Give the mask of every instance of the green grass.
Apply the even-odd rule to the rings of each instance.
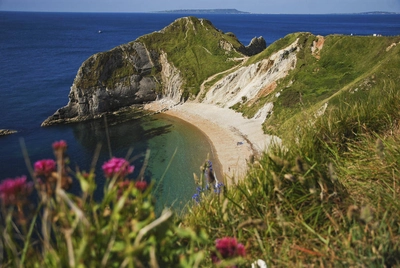
[[[400,94],[399,89],[383,89],[380,93],[361,100],[359,96],[355,96],[344,104],[328,111],[312,125],[300,125],[298,130],[302,135],[297,136],[298,140],[284,140],[285,150],[275,149],[265,154],[252,165],[247,175],[238,185],[227,187],[223,196],[213,197],[197,206],[185,218],[186,225],[199,230],[206,229],[211,239],[223,236],[235,236],[240,241],[246,241],[250,261],[261,257],[272,267],[299,267],[310,266],[347,267],[378,267],[400,265],[400,227],[398,223],[400,219],[400,172],[399,114]]]
[[[310,46],[315,39],[314,35],[302,34],[300,50],[296,67],[288,76],[278,82],[278,87],[274,92],[281,91],[280,97],[269,96],[266,100],[274,103],[274,113],[266,122],[264,127],[272,133],[282,136],[294,129],[297,123],[303,119],[303,114],[312,114],[326,102],[334,104],[336,96],[349,91],[359,90],[366,92],[373,89],[377,90],[390,84],[395,84],[399,82],[399,76],[394,74],[400,61],[398,51],[398,46],[386,53],[386,49],[390,44],[399,42],[399,37],[387,38],[368,37],[330,36],[326,37],[323,49],[320,52],[320,59],[315,58],[311,53]],[[245,113],[249,112],[244,108]]]
[[[235,37],[229,34],[225,34],[217,30],[209,21],[205,20],[202,23],[198,18],[190,17],[187,19],[180,19],[169,26],[162,32],[153,33],[139,38],[138,41],[145,43],[148,48],[159,53],[163,51],[167,53],[168,60],[172,62],[181,72],[184,79],[184,95],[186,98],[196,96],[200,89],[201,83],[213,74],[226,70],[238,64],[238,63],[229,59],[242,56],[240,53],[235,52],[235,50],[227,51],[220,46],[220,42],[222,41],[231,43],[234,47],[239,47],[241,44]]]
[[[91,57],[85,64],[87,65],[83,69],[84,74],[81,80],[77,80],[76,86],[79,88],[90,89],[99,86],[107,86],[108,88],[112,88],[118,83],[123,83],[129,85],[131,76],[135,74],[139,74],[139,70],[136,70],[132,64],[122,59],[128,54],[134,56],[136,52],[132,49],[125,48],[125,51],[119,47],[117,47],[110,51],[99,53]]]

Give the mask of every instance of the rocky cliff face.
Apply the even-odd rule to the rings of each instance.
[[[174,65],[168,61],[166,52],[162,52],[160,55],[161,71],[161,77],[163,86],[163,90],[161,98],[166,98],[173,101],[174,103],[178,103],[180,101],[182,94],[182,90],[183,80],[178,69]]]
[[[276,87],[276,81],[286,76],[296,65],[297,60],[298,40],[287,47],[278,51],[270,56],[270,57],[258,62],[245,67],[242,67],[236,71],[228,75],[219,81],[210,88],[202,101],[202,102],[217,105],[221,107],[230,107],[245,100],[250,103],[258,99],[261,95],[265,95],[273,91]],[[272,110],[271,104],[267,104],[265,109],[261,109],[265,115]]]
[[[249,45],[244,47],[239,48],[239,51],[244,54],[244,55],[249,56],[255,55],[261,52],[265,49],[267,45],[265,39],[261,36],[259,37],[254,37],[251,41]]]
[[[117,47],[110,51],[93,55],[83,63],[79,69],[70,91],[68,104],[58,110],[41,124],[44,126],[59,123],[73,122],[96,118],[104,113],[117,110],[122,107],[146,102],[155,100],[157,95],[157,89],[160,83],[158,75],[151,75],[161,68],[157,54],[152,53],[146,49],[145,45],[139,42],[134,42]]]

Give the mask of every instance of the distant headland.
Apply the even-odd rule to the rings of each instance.
[[[357,14],[366,15],[372,15],[376,14],[381,15],[387,15],[400,14],[395,12],[378,11],[372,11],[370,12],[362,12]]]
[[[181,9],[180,10],[176,10],[158,11],[154,12],[157,13],[163,13],[182,14],[188,14],[186,13],[195,14],[249,14],[251,13],[247,12],[240,11],[236,9]]]

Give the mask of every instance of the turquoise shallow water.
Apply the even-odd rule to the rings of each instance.
[[[138,158],[133,163],[136,171],[128,177],[132,179],[138,179],[139,171],[144,165],[144,152],[148,150],[150,156],[145,171],[145,181],[154,181],[155,185],[156,208],[159,213],[166,206],[171,206],[178,210],[183,208],[195,192],[196,187],[193,174],[201,175],[200,166],[208,159],[213,161],[215,170],[219,170],[219,164],[213,156],[213,147],[204,133],[194,126],[178,118],[163,114],[159,114],[119,123],[115,123],[116,118],[110,118],[106,121],[109,128],[105,129],[105,120],[100,120],[72,125],[75,138],[80,146],[70,146],[70,157],[78,163],[88,163],[97,144],[103,144],[97,167],[97,173],[101,174],[101,164],[110,159],[110,150],[112,155],[119,157]],[[100,199],[105,180],[103,176],[97,176],[98,189],[96,197]],[[109,138],[111,149],[108,148],[107,134]],[[126,156],[131,149],[131,155]],[[86,149],[82,155],[82,148]]]
[[[193,174],[201,175],[200,167],[206,159],[210,159],[214,162],[214,167],[217,171],[220,168],[213,154],[212,146],[206,136],[194,126],[174,117],[160,114],[153,117],[156,119],[149,125],[144,124],[144,128],[148,127],[153,128],[155,124],[168,129],[168,135],[158,135],[152,138],[149,143],[149,148],[152,148],[149,166],[153,176],[160,182],[160,187],[156,194],[157,200],[159,200],[159,205],[175,203],[175,207],[182,208],[195,192],[195,186]]]

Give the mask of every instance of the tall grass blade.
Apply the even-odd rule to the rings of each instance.
[[[31,222],[28,232],[26,236],[26,240],[24,242],[24,247],[21,256],[21,266],[23,266],[25,262],[27,252],[30,245],[30,240],[32,236],[33,231],[36,224],[37,218],[39,214],[42,207],[42,202],[38,207]]]

